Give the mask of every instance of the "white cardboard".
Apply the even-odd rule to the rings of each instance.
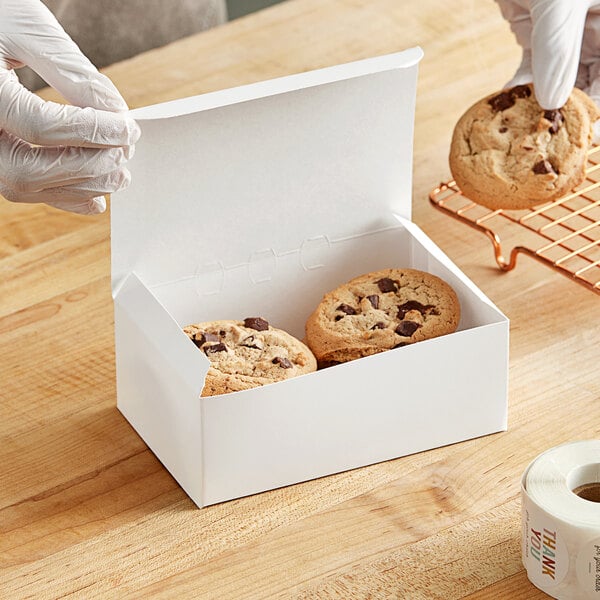
[[[134,183],[112,200],[112,251],[119,409],[199,507],[490,433],[506,428],[508,320],[410,219],[413,113],[419,48],[405,52],[134,111],[143,131],[131,167]],[[180,330],[189,322],[260,315],[302,339],[304,323],[324,293],[357,274],[391,266],[419,268],[440,276],[455,288],[463,309],[458,332],[275,384],[223,396],[199,398],[209,361]]]
[[[280,253],[299,248],[304,241],[326,234],[334,239],[386,226],[392,211],[410,218],[411,198],[413,118],[417,64],[423,52],[417,49],[211,94],[132,111],[144,134],[129,165],[134,183],[118,196],[112,207],[113,289],[132,270],[149,286],[195,275],[218,262],[230,266],[271,248]]]

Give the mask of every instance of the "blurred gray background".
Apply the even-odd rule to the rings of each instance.
[[[277,3],[282,0],[227,0],[227,8],[230,20],[244,15]]]
[[[167,3],[163,0],[105,0],[93,2],[86,0],[43,0],[67,32],[79,46],[85,55],[99,68],[112,64],[153,48],[165,45],[180,38],[221,24],[277,3],[282,0],[171,0]],[[21,82],[32,91],[46,85],[29,67],[16,70]]]

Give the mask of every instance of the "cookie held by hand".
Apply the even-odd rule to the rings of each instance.
[[[591,99],[582,91],[575,88],[564,106],[556,110],[544,110],[536,101],[532,85],[520,85],[483,98],[468,109],[455,126],[451,144],[449,162],[453,177],[464,195],[475,202],[491,209],[524,209],[561,198],[584,180],[587,155],[593,132],[593,124],[600,116],[598,109]]]
[[[248,389],[287,379],[317,370],[316,360],[310,350],[301,342],[287,332],[273,327],[265,320],[259,317],[248,317],[244,321],[220,320],[189,325],[184,327],[184,331],[200,350],[204,352],[211,363],[206,378],[202,396],[210,396]]]
[[[428,273],[412,269],[386,269],[359,276],[327,293],[307,321],[305,341],[316,357],[321,367],[355,359],[454,332],[460,320],[460,305],[454,290],[441,279]]]

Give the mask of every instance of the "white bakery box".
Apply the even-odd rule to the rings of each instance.
[[[114,295],[118,408],[199,507],[406,455],[507,429],[508,320],[410,219],[413,128],[419,48],[411,50],[133,110],[143,132],[130,165],[132,185],[112,199],[112,286]],[[200,397],[209,361],[180,329],[191,322],[258,316],[302,339],[304,323],[325,292],[355,276],[384,267],[411,267],[435,273],[453,286],[461,301],[462,315],[458,332],[258,388],[214,397]]]

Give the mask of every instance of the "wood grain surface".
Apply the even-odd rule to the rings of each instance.
[[[532,260],[522,256],[515,271],[504,274],[496,269],[489,240],[429,206],[427,192],[449,176],[447,156],[453,124],[473,101],[505,84],[518,64],[521,53],[493,0],[404,0],[290,0],[279,5],[108,68],[107,72],[133,107],[390,52],[418,44],[426,51],[419,74],[414,157],[414,219],[511,319],[509,430],[501,433],[202,509],[196,508],[116,409],[112,302],[110,290],[110,238],[108,214],[85,218],[41,206],[19,206],[0,199],[0,598],[190,598],[407,599],[534,600],[547,597],[528,582],[521,565],[519,481],[526,464],[540,452],[561,442],[599,437],[599,304],[597,295]],[[42,96],[56,98],[48,89]]]

